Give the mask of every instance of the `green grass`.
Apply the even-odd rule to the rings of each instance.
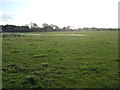
[[[17,88],[15,87],[24,88],[77,88],[117,88],[118,86],[118,36],[118,32],[116,31],[82,31],[80,32],[45,32],[48,33],[62,33],[62,34],[66,33],[66,34],[70,33],[83,34],[88,36],[85,36],[48,36],[20,36],[16,37],[10,36],[3,37],[3,50],[2,52],[3,56],[2,60],[3,72],[3,88]]]

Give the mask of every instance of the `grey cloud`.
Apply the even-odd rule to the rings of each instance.
[[[5,13],[3,13],[0,17],[0,21],[7,22],[14,19],[14,17],[13,19],[14,15]]]

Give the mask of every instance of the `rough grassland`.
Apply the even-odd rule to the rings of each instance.
[[[3,88],[17,88],[15,87],[22,88],[117,88],[118,86],[118,36],[118,32],[116,31],[82,31],[80,32],[48,32],[51,33],[74,33],[88,35],[86,36],[80,36],[82,37],[76,36],[29,36],[4,36],[3,39],[2,63],[3,69],[2,67],[3,73]]]

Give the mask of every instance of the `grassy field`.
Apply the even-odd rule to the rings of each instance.
[[[116,31],[81,31],[77,32],[45,32],[49,34],[51,33],[72,34],[74,33],[77,34],[87,35],[85,36],[54,36],[20,36],[7,36],[3,37],[2,56],[3,76],[2,75],[3,81],[3,88],[57,88],[117,88],[118,86],[118,36],[118,32]]]

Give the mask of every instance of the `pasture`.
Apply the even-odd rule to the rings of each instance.
[[[2,81],[3,88],[117,88],[118,86],[118,36],[118,32],[116,31],[82,31],[76,32],[78,31],[74,32],[44,32],[44,34],[63,34],[61,35],[22,35],[24,36],[7,35],[3,36],[2,41],[2,76],[3,83]],[[84,36],[80,36],[62,35],[64,34],[77,34],[86,35]]]

